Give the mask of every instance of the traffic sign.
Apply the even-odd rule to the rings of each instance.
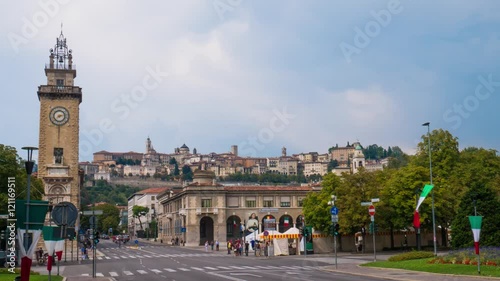
[[[266,230],[265,232],[264,230],[264,234],[263,232],[264,236],[269,236],[269,232]]]
[[[88,211],[84,211],[83,210],[82,215],[86,216],[91,215],[102,215],[103,213],[103,211],[101,210],[93,210]]]
[[[375,207],[374,205],[370,205],[369,208],[369,212],[370,216],[374,216],[375,214]]]
[[[372,197],[371,202],[374,203],[380,202],[380,199],[378,198],[373,198]]]
[[[334,207],[331,207],[331,215],[338,215],[339,210],[336,206],[332,206]]]
[[[373,204],[370,202],[361,202],[361,206],[369,206]]]
[[[338,215],[331,215],[331,219],[333,223],[339,222],[338,221]]]

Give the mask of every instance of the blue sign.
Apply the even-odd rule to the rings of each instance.
[[[181,233],[185,233],[186,232],[186,228],[184,227],[181,228]]]
[[[140,242],[137,240],[135,240],[134,243],[137,244]]]
[[[331,209],[331,214],[334,215],[338,215],[339,209],[337,207],[333,206]]]

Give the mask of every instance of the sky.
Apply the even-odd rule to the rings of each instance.
[[[156,151],[170,154],[184,143],[199,153],[229,152],[231,145],[238,145],[240,156],[279,156],[283,145],[289,154],[308,152],[326,153],[329,147],[359,141],[363,145],[398,146],[408,153],[415,153],[417,144],[428,129],[421,124],[430,121],[430,128],[448,130],[459,139],[461,149],[471,146],[500,150],[500,121],[497,111],[500,106],[500,1],[488,1],[292,1],[205,0],[155,1],[40,0],[36,1],[10,1],[0,4],[0,63],[1,102],[0,143],[18,148],[38,145],[39,115],[38,86],[46,83],[44,67],[62,29],[77,69],[76,85],[82,87],[83,101],[80,106],[80,161],[92,161],[92,153],[102,150],[117,152],[135,151],[144,153],[146,137],[150,136]]]

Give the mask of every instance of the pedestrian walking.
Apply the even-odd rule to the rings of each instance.
[[[205,251],[208,252],[208,244],[209,246],[208,239],[205,243]]]
[[[231,254],[231,248],[232,244],[231,241],[228,241],[227,244],[227,248],[228,254]]]
[[[219,251],[219,242],[217,239],[215,243],[216,247],[216,251]]]
[[[211,251],[215,250],[214,249],[214,241],[211,241],[210,245],[211,247]]]

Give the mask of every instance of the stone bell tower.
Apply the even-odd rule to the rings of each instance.
[[[39,151],[38,162],[39,166],[38,177],[42,179],[44,184],[45,200],[52,201],[53,204],[64,201],[73,203],[80,210],[79,197],[80,192],[79,169],[78,163],[79,157],[79,105],[82,101],[82,89],[73,83],[76,76],[76,70],[73,61],[72,50],[68,49],[62,30],[60,36],[56,40],[55,48],[50,50],[49,62],[45,67],[45,74],[47,78],[47,84],[39,86],[37,94],[40,102]]]

